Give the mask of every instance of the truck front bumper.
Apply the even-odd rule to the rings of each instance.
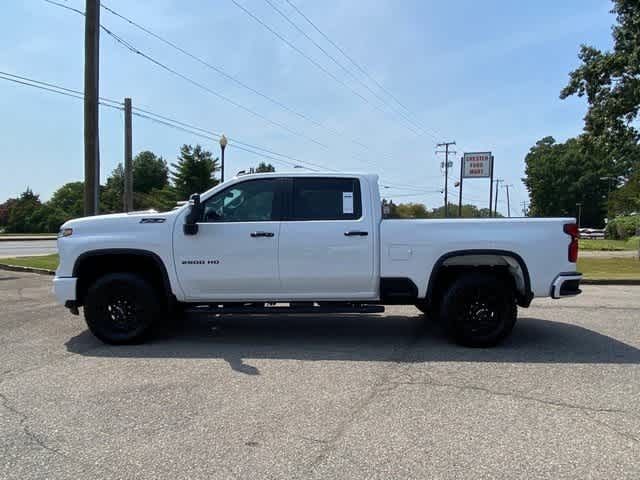
[[[66,306],[70,302],[76,302],[76,290],[77,278],[71,277],[54,277],[53,282],[53,292],[59,303]]]
[[[582,274],[578,272],[572,272],[568,273],[562,273],[557,276],[553,282],[551,288],[551,297],[555,299],[572,296],[575,296],[581,293],[579,286],[582,278]]]

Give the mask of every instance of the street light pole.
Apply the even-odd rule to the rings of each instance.
[[[608,185],[607,198],[607,209],[606,207],[607,213],[607,218],[609,215],[609,201],[611,189],[611,181],[617,179],[617,177],[613,176],[605,176],[600,178],[601,181],[607,181]]]
[[[221,149],[221,183],[225,182],[224,181],[225,161],[225,149],[227,145],[228,142],[226,136],[223,134],[220,138],[219,142]]]

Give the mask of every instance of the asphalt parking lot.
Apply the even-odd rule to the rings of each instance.
[[[410,307],[390,307],[385,315],[356,316],[189,319],[183,326],[142,346],[107,347],[88,334],[83,321],[56,304],[50,293],[50,277],[0,271],[0,479],[71,478],[209,479],[310,478],[424,479],[533,478],[640,478],[640,286],[585,286],[582,297],[561,301],[539,300],[533,308],[522,310],[513,337],[496,349],[466,349],[448,343],[439,330]]]

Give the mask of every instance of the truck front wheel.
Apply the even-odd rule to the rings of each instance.
[[[86,322],[91,332],[102,341],[109,344],[128,344],[141,342],[148,335],[155,318],[161,313],[159,306],[162,302],[158,301],[157,294],[149,282],[137,275],[129,273],[111,273],[98,278],[88,290],[85,301],[84,310]]]
[[[517,308],[514,289],[509,283],[498,276],[482,272],[464,274],[453,282],[445,294],[441,306],[441,317],[444,321],[448,333],[457,343],[472,347],[487,347],[496,345],[510,334],[515,324],[517,316]]]

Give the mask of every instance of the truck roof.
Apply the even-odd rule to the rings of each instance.
[[[378,175],[369,173],[357,172],[346,172],[324,171],[303,171],[299,172],[276,172],[244,173],[236,174],[234,178],[248,178],[257,177],[262,178],[266,176],[283,177],[364,177],[377,182],[378,180]]]

